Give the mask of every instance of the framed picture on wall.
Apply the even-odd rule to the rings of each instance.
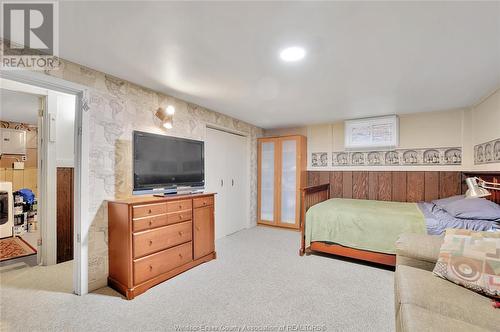
[[[399,142],[399,120],[396,115],[387,116],[350,120],[345,121],[344,125],[345,139],[345,149],[359,149],[382,148],[394,148],[398,146]]]

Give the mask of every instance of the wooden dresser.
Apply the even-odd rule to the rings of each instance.
[[[198,265],[216,258],[214,239],[214,194],[179,195],[162,197],[146,196],[108,202],[109,256],[109,270],[108,285],[123,294],[128,299],[132,299],[155,285],[160,283]]]

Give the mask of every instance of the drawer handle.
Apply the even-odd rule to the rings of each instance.
[[[151,265],[149,265],[149,270],[152,271],[153,270],[153,266]]]
[[[151,220],[149,222],[149,226],[153,226],[151,225],[153,224]]]
[[[179,236],[182,236],[184,234],[182,233],[184,232],[180,231],[178,232]]]
[[[182,259],[182,257],[183,257],[181,253],[179,253],[179,258]]]
[[[179,215],[179,219],[182,219],[182,215]]]
[[[206,201],[203,201],[203,205],[206,205],[207,204]]]
[[[182,205],[177,206],[180,208],[178,209],[182,209]]]
[[[149,244],[150,246],[154,243],[153,242],[152,240],[149,240]]]
[[[195,228],[197,231],[201,231],[200,230],[198,226],[195,226]]]
[[[150,208],[148,211],[148,214],[151,214],[152,212],[152,210]]]

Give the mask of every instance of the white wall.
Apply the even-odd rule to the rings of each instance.
[[[0,120],[12,122],[23,123],[33,125],[38,125],[38,111],[40,107],[39,95],[28,93],[3,89],[0,89]]]
[[[500,138],[500,89],[497,90],[477,105],[472,108],[472,122],[473,144],[479,144],[495,139]]]
[[[74,135],[75,113],[75,105],[76,101],[75,96],[59,93],[57,93],[57,110],[56,121],[57,167],[74,167]],[[38,95],[31,94],[15,91],[10,91],[2,89],[1,96],[0,120],[16,122],[20,122],[37,125],[38,121],[38,110],[39,106]]]
[[[331,166],[319,169],[311,167],[311,153],[316,152],[328,152],[328,153],[344,151],[344,122],[340,121],[335,123],[314,125],[298,128],[266,130],[266,136],[280,135],[281,133],[292,134],[302,134],[305,130],[308,143],[308,170],[315,170],[417,170],[421,171],[428,170],[473,170],[473,150],[470,125],[473,111],[467,108],[453,110],[417,113],[400,115],[400,142],[398,149],[462,147],[463,165],[416,166]],[[490,113],[493,108],[488,101],[487,105],[489,121],[494,122]],[[494,136],[495,128],[488,132]],[[496,123],[489,126],[498,126]],[[498,105],[494,101],[492,105]]]
[[[404,149],[419,148],[431,148],[462,147],[462,165],[458,166],[363,166],[343,166],[339,167],[315,168],[310,167],[311,161],[311,152],[335,152],[344,151],[344,121],[326,124],[313,125],[304,127],[272,129],[264,131],[266,136],[278,136],[282,134],[306,134],[308,142],[308,170],[331,170],[335,169],[348,170],[375,170],[379,169],[396,170],[447,170],[480,171],[500,171],[500,162],[484,164],[475,164],[474,157],[474,146],[494,140],[500,140],[500,89],[496,89],[493,93],[486,96],[477,104],[468,108],[445,111],[428,112],[400,115],[400,144],[398,148]]]
[[[473,161],[474,159],[473,152],[474,146],[494,140],[500,139],[500,89],[497,89],[496,91],[475,106],[471,108],[469,116],[470,125],[466,126],[469,133],[468,138],[468,144],[471,150],[472,169],[480,171],[500,171],[500,162],[476,165]]]
[[[457,110],[407,114],[399,116],[400,130],[400,142],[398,147],[403,149],[410,148],[454,147],[462,145],[462,123],[465,109]],[[318,152],[323,151],[327,152],[344,150],[344,121],[324,125],[308,126],[307,130],[309,141],[309,152]]]
[[[467,109],[460,109],[456,110],[418,113],[399,115],[400,130],[400,143],[398,148],[405,149],[459,147],[463,147],[463,124]],[[308,150],[308,170],[319,170],[311,167],[311,153],[316,152],[339,152],[345,150],[344,143],[344,121],[328,124],[307,126]],[[461,166],[449,165],[451,166],[443,166],[352,166],[328,167],[329,170],[337,169],[346,170],[375,170],[379,169],[404,170],[459,170]]]
[[[296,135],[300,135],[307,136],[307,127],[294,127],[292,128],[279,128],[267,130],[264,130],[263,135],[265,137],[281,136]]]
[[[75,113],[75,95],[58,94],[57,99],[56,141],[57,147],[57,167],[74,167],[74,135]]]

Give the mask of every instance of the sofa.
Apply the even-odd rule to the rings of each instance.
[[[402,234],[396,243],[395,301],[396,331],[500,331],[500,309],[492,308],[491,299],[448,281],[434,275],[432,271],[437,260],[443,237],[417,234]]]

